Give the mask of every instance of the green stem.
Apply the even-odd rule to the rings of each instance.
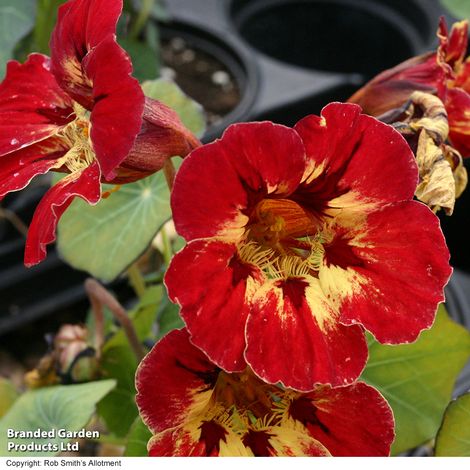
[[[161,232],[163,247],[163,256],[166,266],[168,266],[171,260],[172,256],[172,247],[164,226],[163,226],[160,232]]]
[[[172,191],[175,177],[176,173],[176,170],[173,163],[171,158],[167,158],[165,161],[163,168],[164,175],[170,192]]]
[[[142,4],[137,16],[131,28],[129,35],[130,39],[137,39],[142,31],[148,20],[154,5],[155,0],[142,0]]]
[[[143,296],[146,290],[146,284],[143,276],[138,267],[136,263],[133,263],[127,270],[127,272],[130,284],[138,296],[141,297]]]
[[[45,54],[49,54],[49,44],[50,36],[56,21],[58,7],[65,1],[63,0],[38,0],[37,5],[37,10],[36,21],[33,35],[34,35],[35,50]]]

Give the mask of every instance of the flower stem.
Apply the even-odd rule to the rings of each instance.
[[[138,268],[137,263],[133,263],[127,270],[127,274],[129,279],[129,282],[132,287],[137,295],[141,298],[144,294],[146,290],[146,284],[142,274]]]
[[[103,306],[107,306],[113,315],[122,327],[125,333],[129,343],[139,363],[144,358],[145,352],[139,340],[134,327],[125,310],[119,302],[100,284],[95,280],[90,278],[85,281],[85,289],[90,299],[92,308],[95,313],[95,318],[98,318],[103,315]]]
[[[4,218],[8,220],[16,229],[19,232],[25,237],[27,237],[28,229],[27,225],[12,211],[8,209],[0,208],[0,218]]]
[[[176,170],[170,157],[165,162],[163,168],[164,173],[169,190],[172,191],[175,177],[176,173]]]
[[[171,260],[172,256],[172,249],[170,241],[166,231],[165,226],[162,226],[160,233],[161,233],[163,248],[163,256],[166,266],[168,266]]]
[[[143,0],[137,16],[131,28],[129,35],[130,39],[137,39],[142,31],[148,20],[155,2],[155,0]]]

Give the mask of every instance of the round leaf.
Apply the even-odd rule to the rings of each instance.
[[[114,388],[116,382],[112,380],[106,380],[77,385],[61,386],[54,386],[27,392],[17,399],[6,415],[0,421],[0,456],[31,456],[31,452],[7,450],[8,442],[19,444],[28,444],[32,442],[42,445],[49,443],[59,446],[69,440],[57,436],[49,438],[7,438],[7,430],[11,429],[19,431],[34,431],[39,428],[46,431],[64,429],[68,431],[79,431],[86,425],[95,411],[96,404]],[[34,451],[34,456],[52,455],[58,452]]]
[[[148,246],[159,229],[170,216],[169,193],[163,172],[158,173],[134,183],[123,185],[118,191],[111,193],[109,197],[100,201],[96,206],[91,206],[77,197],[61,218],[58,227],[58,246],[61,256],[73,267],[87,271],[95,277],[105,281],[111,281],[129,266]],[[110,190],[113,186],[103,185],[103,191]]]
[[[17,398],[18,394],[15,388],[12,383],[8,380],[4,378],[0,377],[0,418],[5,415],[5,414],[12,405]]]
[[[470,457],[470,393],[467,393],[451,403],[447,408],[442,425],[437,436],[435,451],[436,456],[449,456]]]
[[[455,380],[470,356],[470,334],[466,329],[452,321],[441,305],[433,326],[430,330],[422,332],[417,341],[411,344],[397,345],[383,345],[370,338],[369,343],[369,361],[361,378],[379,390],[388,401],[393,410],[396,423],[396,438],[392,447],[392,453],[396,454],[415,447],[434,437],[440,425],[445,408],[450,400]]]
[[[0,0],[0,78],[4,75],[6,61],[12,57],[13,51],[17,42],[27,34],[31,30],[34,25],[36,9],[35,0]]]

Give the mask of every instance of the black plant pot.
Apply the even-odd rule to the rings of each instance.
[[[243,90],[249,94],[251,105],[248,113],[243,112],[243,119],[256,120],[267,119],[290,125],[305,115],[319,112],[324,105],[333,100],[345,100],[374,74],[412,56],[425,52],[433,47],[438,20],[442,12],[437,0],[190,0],[166,0],[171,15],[178,23],[208,31],[230,46],[231,50],[243,59],[244,67],[252,71]]]
[[[191,52],[196,51],[198,55],[219,63],[233,78],[239,91],[239,100],[235,107],[223,116],[219,122],[209,126],[203,138],[203,142],[209,142],[218,137],[229,124],[246,120],[252,107],[258,88],[258,73],[255,65],[244,49],[237,48],[230,40],[219,36],[208,28],[203,29],[198,27],[176,21],[159,25],[163,42],[176,38],[182,39],[190,48]],[[181,88],[185,91],[194,99],[204,104],[204,98],[200,99],[189,90],[194,89],[194,80],[205,80],[200,83],[199,92],[203,91],[204,87],[209,88],[209,92],[216,95],[220,92],[201,73],[201,77],[197,76],[185,76],[184,71],[175,77]],[[207,95],[207,91],[203,94]]]

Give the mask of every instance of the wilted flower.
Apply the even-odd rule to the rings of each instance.
[[[101,198],[101,180],[121,184],[142,178],[162,168],[166,159],[175,155],[184,156],[199,143],[183,125],[174,111],[159,102],[145,97],[137,80],[131,77],[132,65],[127,54],[116,42],[115,27],[122,8],[122,0],[71,0],[59,8],[58,22],[51,38],[52,59],[40,54],[31,54],[24,64],[13,61],[8,62],[6,77],[0,87],[0,199],[9,192],[19,190],[27,186],[33,177],[51,170],[69,174],[48,191],[38,206],[31,224],[26,245],[25,262],[27,266],[36,264],[46,257],[46,245],[54,241],[57,221],[77,195],[91,204],[96,204]]]
[[[237,374],[228,374],[217,367],[198,349],[190,343],[187,330],[173,330],[158,343],[140,364],[136,377],[137,403],[143,420],[154,434],[148,444],[150,456],[387,456],[394,436],[394,422],[392,413],[386,401],[375,389],[361,382],[349,386],[333,389],[328,386],[318,386],[311,392],[305,394],[262,383],[249,369]]]
[[[177,175],[171,201],[176,229],[189,244],[173,258],[165,278],[170,298],[181,306],[181,314],[191,335],[191,341],[222,369],[231,372],[244,371],[247,365],[263,380],[303,391],[312,390],[317,383],[340,385],[351,383],[360,375],[368,356],[363,327],[372,332],[378,341],[385,343],[410,342],[433,323],[438,303],[443,300],[443,288],[450,275],[449,254],[436,216],[423,204],[412,200],[418,180],[416,163],[409,147],[401,135],[391,127],[361,113],[358,105],[334,103],[323,109],[322,116],[308,116],[292,129],[267,122],[231,125],[220,140],[193,151],[183,163]]]
[[[448,215],[452,214],[456,200],[463,192],[467,184],[467,174],[460,153],[455,149],[446,143],[449,131],[448,118],[444,105],[440,99],[432,94],[416,91],[411,96],[406,106],[383,115],[381,119],[387,123],[387,119],[406,139],[415,154],[419,172],[419,183],[415,193],[416,197],[435,211],[443,208]]]
[[[450,130],[449,137],[451,143],[463,157],[470,157],[470,58],[465,59],[468,40],[468,21],[461,21],[454,24],[449,35],[445,20],[441,18],[437,35],[439,39],[439,46],[437,50],[408,60],[394,67],[379,74],[351,97],[349,101],[360,105],[365,113],[378,116],[392,109],[399,107],[408,100],[414,91],[421,91],[437,95],[445,105],[448,116]]]
[[[51,342],[51,349],[39,362],[37,367],[25,375],[25,381],[29,388],[37,388],[60,382],[64,383],[90,381],[98,376],[98,361],[96,351],[90,344],[89,331],[85,326],[73,324],[64,324],[59,330]]]

